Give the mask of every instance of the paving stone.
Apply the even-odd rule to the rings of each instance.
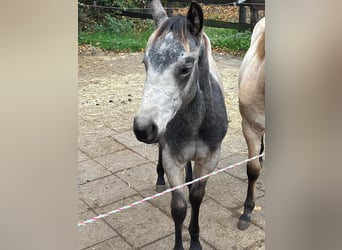
[[[79,184],[83,184],[87,182],[91,181],[97,178],[104,177],[102,176],[110,175],[111,173],[99,164],[93,160],[88,160],[86,161],[85,161],[78,163],[78,182]]]
[[[264,250],[266,249],[265,242],[263,239],[260,243],[257,243],[257,244],[247,248],[249,249],[247,250]]]
[[[207,186],[207,190],[206,194],[210,197],[216,201],[229,208],[234,208],[237,206],[243,205],[246,197],[247,187],[247,182],[244,182],[236,178],[229,175],[229,174],[224,173],[222,174],[210,177]],[[256,189],[256,197],[259,197],[265,194],[261,190]]]
[[[239,154],[237,154],[232,156],[224,158],[219,161],[218,168],[223,168],[240,162],[247,159],[247,155]],[[240,165],[235,167],[228,170],[227,171],[230,175],[234,176],[243,180],[247,180],[246,167],[246,163],[244,163]]]
[[[111,137],[109,136],[110,137],[99,138],[95,137],[87,138],[81,138],[79,144],[79,148],[89,156],[92,158],[98,157],[104,155],[116,152],[124,149],[125,147],[121,144],[117,142]]]
[[[137,140],[134,134],[133,130],[130,130],[128,131],[114,135],[113,136],[116,140],[124,145],[129,148],[146,145],[146,144],[141,142]]]
[[[260,241],[265,238],[265,234],[263,230],[260,229],[252,224],[246,231],[242,231],[237,228],[237,219],[232,217],[232,212],[227,209],[223,207],[219,204],[212,200],[209,200],[202,205],[202,213],[200,213],[200,231],[201,229],[200,237],[219,250],[236,249],[244,249],[252,244]]]
[[[79,195],[90,207],[94,208],[104,206],[132,195],[136,193],[135,191],[131,189],[124,183],[120,179],[113,175],[109,176],[101,179],[92,181],[82,185],[79,185]]]
[[[117,233],[113,230],[106,224],[102,221],[101,220],[94,223],[88,224],[87,225],[78,227],[78,236],[80,248],[81,249],[91,246],[97,243],[113,237],[117,235]],[[94,217],[97,215],[95,213],[91,211],[87,211],[79,215],[79,221],[83,221]]]
[[[247,159],[248,157],[241,154],[238,154],[233,156],[221,159],[218,165],[218,168],[223,168],[230,165],[240,162]],[[242,164],[229,170],[226,172],[233,176],[243,180],[247,181],[248,179],[246,171],[246,163]],[[257,181],[256,186],[260,190],[264,191],[266,190],[264,182],[265,181],[266,173],[266,169],[265,164],[263,164],[260,173],[260,175]]]
[[[143,164],[148,162],[148,160],[129,150],[123,150],[111,154],[102,156],[94,159],[107,169],[111,171],[112,172],[116,172],[133,167],[139,165]]]
[[[131,250],[132,248],[131,246],[120,237],[117,236],[117,237],[112,238],[94,246],[84,249],[85,250]]]
[[[81,122],[79,122],[78,133],[79,137],[91,137],[104,138],[108,136],[110,136],[117,133],[115,130],[105,127],[102,125],[95,125],[94,123],[86,121],[82,119],[81,118]]]
[[[145,164],[127,169],[117,173],[116,174],[120,179],[127,183],[128,183],[129,186],[135,190],[140,191],[147,189],[151,189],[155,188],[156,180],[157,179],[156,166],[149,163],[150,164]]]
[[[157,162],[158,158],[158,145],[156,144],[147,144],[140,142],[136,139],[134,134],[132,130],[126,132],[115,135],[113,137],[118,141],[127,147],[138,153],[153,162]]]
[[[79,150],[78,151],[78,162],[82,161],[87,160],[90,158]]]
[[[156,198],[150,201],[152,203],[160,209],[163,213],[167,215],[171,218],[170,201],[171,203],[171,193],[167,193],[162,196]],[[155,189],[155,187],[152,187],[154,188],[144,190],[140,192],[144,197],[148,197],[153,195],[157,193]]]
[[[173,221],[167,216],[162,213],[159,209],[148,203],[145,203],[105,218],[106,221],[128,242],[135,247],[141,247],[153,241],[160,239],[169,235],[173,232]],[[131,203],[142,199],[142,197],[137,195],[128,198],[110,205],[97,210],[97,212],[102,213],[110,211]],[[157,223],[158,227],[155,227]]]
[[[252,213],[252,223],[256,223],[255,224],[263,229],[265,229],[265,216],[266,197],[264,196],[261,197],[256,199],[255,203],[255,207],[253,212]],[[237,210],[237,214],[239,214],[239,215],[243,213],[243,206],[242,206]]]
[[[161,239],[157,241],[152,244],[146,246],[140,249],[143,250],[147,250],[166,249],[172,249],[174,245],[175,236],[173,234],[168,237]],[[183,235],[183,245],[185,249],[189,249],[190,245],[190,236],[187,230],[183,230],[182,237]],[[216,250],[210,246],[200,239],[201,244],[203,249],[206,250]]]
[[[90,208],[86,205],[88,204],[85,204],[79,197],[78,200],[78,214],[82,213],[89,210]]]

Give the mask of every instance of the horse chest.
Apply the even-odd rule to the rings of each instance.
[[[214,122],[208,122],[209,119],[192,120],[184,119],[174,119],[168,126],[164,138],[165,143],[166,143],[173,154],[182,154],[186,155],[185,158],[201,158],[206,156],[209,151],[215,151],[218,144],[222,139],[222,137],[225,133],[225,131],[220,132],[225,125],[215,129],[215,127],[221,125]]]

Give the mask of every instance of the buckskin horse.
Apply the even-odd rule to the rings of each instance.
[[[168,17],[165,10],[159,0],[153,0],[151,4],[152,10],[152,15],[157,27],[147,42],[143,62],[146,68],[146,76],[141,105],[134,119],[133,128],[136,138],[145,143],[160,143],[162,163],[170,186],[174,187],[184,183],[182,176],[185,167],[190,161],[194,161],[193,172],[193,177],[197,178],[212,172],[219,160],[222,141],[228,129],[227,113],[219,74],[211,54],[211,47],[209,39],[203,31],[203,11],[198,3],[192,2],[190,6],[186,17],[180,15]],[[205,191],[207,178],[193,184],[189,191],[189,199],[192,207],[189,231],[191,237],[190,249],[202,249],[199,239],[199,215],[200,207]],[[184,189],[177,189],[172,192],[171,205],[171,212],[175,227],[175,242],[174,249],[183,249],[182,236],[182,227],[187,211],[187,204]]]
[[[262,153],[264,149],[263,137],[265,130],[265,17],[262,17],[254,27],[251,39],[251,43],[241,64],[238,80],[239,88],[239,108],[242,118],[242,129],[248,148],[248,157],[250,158]],[[239,217],[238,228],[244,230],[248,228],[251,222],[251,214],[255,206],[255,184],[259,175],[261,167],[260,163],[263,158],[258,158],[247,163],[248,186],[246,199],[244,203],[244,213]]]

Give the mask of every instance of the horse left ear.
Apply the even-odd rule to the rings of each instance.
[[[196,36],[197,35],[202,31],[203,27],[203,13],[202,9],[199,4],[195,2],[191,2],[190,8],[189,8],[187,16],[187,26],[189,30],[192,34]]]

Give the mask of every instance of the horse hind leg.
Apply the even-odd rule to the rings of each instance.
[[[189,161],[186,166],[186,170],[185,168],[186,173],[185,182],[189,182],[193,180],[192,171],[192,166],[191,161]],[[188,185],[189,192],[191,190],[192,184]]]
[[[157,169],[156,167],[158,177],[157,178],[156,187],[156,191],[158,192],[162,192],[167,189],[166,188],[166,187],[164,175],[164,168],[162,162],[162,149],[160,145],[159,144],[159,149],[158,160]]]
[[[244,230],[248,228],[251,222],[251,214],[255,206],[255,185],[260,173],[261,166],[258,158],[247,163],[247,170],[248,182],[247,195],[244,204],[244,209],[243,214],[239,217],[238,227],[240,230]],[[244,136],[246,140],[248,148],[248,154],[249,158],[258,155],[261,149],[261,145],[260,143],[263,134],[259,134],[254,131],[247,122],[243,121],[242,125]]]

